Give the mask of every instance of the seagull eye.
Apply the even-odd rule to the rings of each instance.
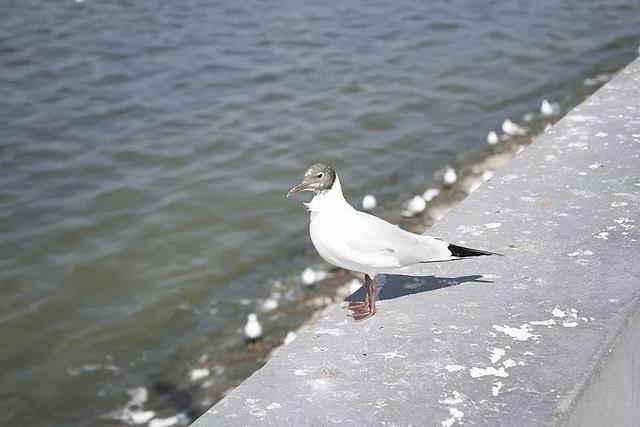
[[[324,175],[323,173],[319,173],[316,177],[316,178],[321,179]]]

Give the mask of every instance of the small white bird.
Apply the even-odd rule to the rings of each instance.
[[[327,275],[326,271],[319,270],[315,270],[310,267],[306,267],[303,271],[301,275],[301,281],[303,285],[307,287],[311,286],[317,282],[325,279]]]
[[[521,136],[526,135],[527,132],[525,128],[515,123],[508,119],[503,122],[501,127],[503,132],[509,135],[514,136]]]
[[[199,380],[210,375],[210,370],[206,368],[198,368],[191,370],[189,374],[190,378],[191,381],[194,382]]]
[[[422,194],[423,199],[427,202],[431,202],[434,198],[440,194],[440,189],[436,188],[429,188]]]
[[[375,278],[376,274],[395,274],[417,276],[423,276],[429,273],[429,264],[435,262],[444,262],[479,256],[494,255],[494,253],[455,245],[429,236],[410,233],[374,216],[357,210],[347,203],[343,195],[341,185],[336,173],[331,167],[318,163],[307,170],[301,182],[287,193],[288,198],[302,191],[311,191],[316,193],[310,203],[304,203],[310,212],[310,235],[314,246],[324,260],[339,267],[365,273],[365,301],[361,303],[352,302],[349,307],[353,312],[350,316],[357,320],[362,320],[375,315],[378,288]]]
[[[276,309],[279,305],[277,299],[273,298],[269,298],[265,299],[262,305],[263,310],[266,311],[271,311]]]
[[[454,184],[457,180],[457,174],[455,170],[451,167],[447,166],[443,174],[443,182],[447,185],[449,186]]]
[[[499,138],[498,134],[494,131],[490,131],[487,136],[487,143],[490,145],[494,145],[498,143],[499,142]]]
[[[258,320],[256,313],[250,313],[247,318],[247,321],[244,327],[244,334],[247,342],[253,344],[259,339],[261,338],[263,331],[262,327]]]
[[[543,116],[548,117],[555,115],[558,113],[558,105],[554,103],[549,102],[547,99],[544,99],[541,104],[540,110]]]
[[[408,201],[407,205],[407,209],[410,213],[415,215],[420,213],[424,211],[426,207],[427,203],[423,197],[419,195],[415,195],[413,198]]]
[[[362,202],[362,207],[364,210],[369,211],[375,209],[377,205],[377,201],[375,197],[376,196],[370,195],[372,194],[368,194],[363,197]]]

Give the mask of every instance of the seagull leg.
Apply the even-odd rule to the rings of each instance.
[[[365,274],[365,283],[363,286],[365,293],[364,291],[365,297],[364,295],[365,300],[363,301],[350,301],[347,307],[346,308],[350,310],[358,309],[362,309],[363,307],[367,306],[368,296],[368,288],[369,276]]]
[[[374,276],[373,278],[370,278],[370,311],[372,312],[372,316],[376,311],[376,304],[378,296],[379,290],[379,288]]]
[[[354,312],[348,316],[357,321],[363,320],[372,317],[376,311],[375,305],[377,300],[378,288],[376,281],[366,274],[365,275],[365,299],[364,303],[360,303],[350,304],[347,308]]]

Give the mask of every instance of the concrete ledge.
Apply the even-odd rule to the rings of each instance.
[[[347,319],[345,309],[331,312],[195,422],[194,426],[247,425],[429,425],[446,426],[469,424],[518,426],[555,424],[575,426],[640,425],[640,299],[640,60],[636,60],[584,103],[575,109],[434,227],[429,233],[463,244],[505,253],[506,257],[495,257],[430,266],[432,276],[417,279],[397,276],[384,278],[379,314],[359,324]]]

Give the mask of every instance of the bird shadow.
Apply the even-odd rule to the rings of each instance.
[[[473,275],[454,277],[448,277],[426,276],[419,277],[396,275],[380,275],[376,279],[381,287],[378,296],[378,300],[386,300],[393,299],[408,295],[431,291],[470,282],[477,283],[494,283],[489,280],[480,280],[484,275]],[[346,301],[363,301],[364,297],[364,287],[362,287],[344,300]]]

